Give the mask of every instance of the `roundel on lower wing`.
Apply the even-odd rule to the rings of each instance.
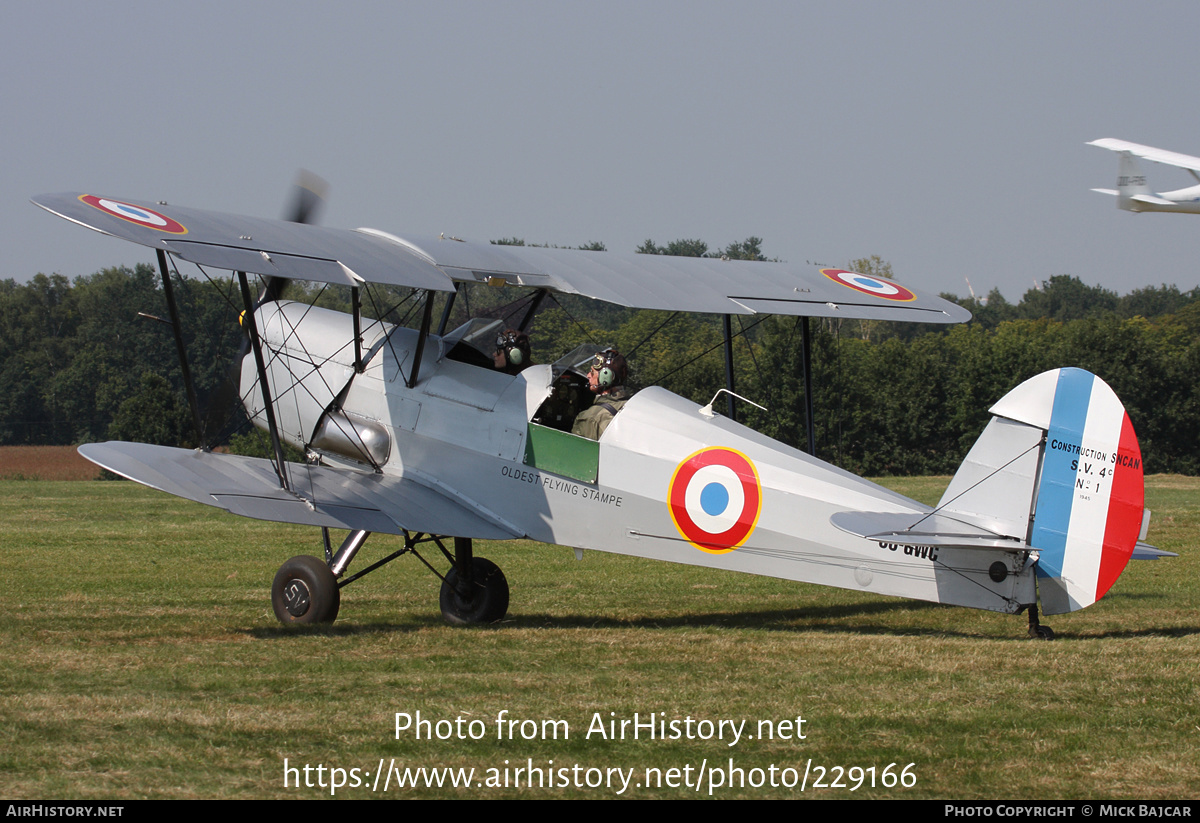
[[[840,269],[828,269],[821,269],[821,273],[830,279],[842,285],[863,293],[889,300],[901,302],[908,302],[916,299],[916,295],[905,287],[891,280]]]
[[[138,225],[172,234],[188,234],[188,229],[173,219],[151,209],[115,200],[84,194],[77,199],[108,214]]]
[[[727,448],[707,448],[694,453],[678,465],[671,479],[668,491],[668,503],[672,519],[680,534],[696,548],[709,553],[722,554],[734,550],[748,539],[755,527],[761,510],[761,485],[754,465],[745,455]]]

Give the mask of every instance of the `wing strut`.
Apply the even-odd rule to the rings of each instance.
[[[409,388],[414,387],[417,381],[424,348],[430,332],[433,305],[435,294],[434,290],[427,290],[424,310],[422,319],[422,323],[414,356],[414,361],[407,384]]]
[[[183,339],[180,319],[171,281],[165,251],[159,247],[156,252],[166,300],[173,330],[185,388],[199,444],[204,447],[206,443],[201,413],[187,357],[186,347]]]
[[[730,314],[724,314],[723,319],[724,349],[726,386],[728,392],[727,397],[727,414],[730,420],[736,421],[734,401],[735,394],[732,341],[731,318]]]
[[[808,453],[815,457],[815,432],[812,390],[811,338],[809,316],[797,317],[801,324],[802,352],[802,366],[804,378],[805,420]],[[725,314],[723,318],[725,373],[727,393],[727,416],[732,420],[736,421],[734,401],[735,393],[732,341],[731,315]]]
[[[530,323],[548,292],[547,289],[542,288],[538,290],[530,305],[522,319],[518,328],[522,332],[526,332]]]
[[[454,291],[448,294],[439,323],[437,331],[438,336],[444,336],[454,302],[459,292],[462,288],[462,283],[457,283]]]
[[[812,387],[811,339],[809,317],[804,315],[801,319],[802,345],[802,365],[804,373],[805,414],[808,452],[811,456],[816,457],[815,446],[815,432]]]
[[[362,309],[360,290],[358,286],[351,287],[354,346],[354,367],[356,374],[361,374],[365,369],[362,357],[361,307]]]
[[[285,460],[274,413],[261,346],[255,320],[254,303],[249,289],[246,272],[238,270],[237,274],[245,308],[243,319],[249,335],[256,362],[258,377],[264,404],[264,411],[267,418],[269,432],[275,459],[274,467],[283,489],[290,491],[285,469]]]

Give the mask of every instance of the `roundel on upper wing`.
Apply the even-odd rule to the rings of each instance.
[[[830,279],[842,285],[866,294],[889,300],[904,302],[915,300],[917,296],[905,287],[891,280],[840,269],[833,269],[821,269],[821,273]]]
[[[77,199],[108,214],[145,227],[173,234],[188,234],[188,229],[173,219],[151,209],[115,200],[84,194]]]
[[[705,448],[691,455],[678,465],[671,479],[668,491],[668,503],[672,519],[681,535],[696,548],[709,553],[722,554],[734,550],[748,539],[755,527],[760,513],[762,500],[761,486],[754,464],[744,455],[729,448]]]

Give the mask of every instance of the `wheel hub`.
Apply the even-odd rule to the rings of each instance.
[[[311,604],[311,593],[305,582],[297,578],[288,582],[284,589],[284,597],[285,607],[291,616],[299,618],[308,612]]]

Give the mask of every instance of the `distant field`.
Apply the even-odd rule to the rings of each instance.
[[[99,468],[78,454],[75,446],[0,446],[0,480],[94,480],[102,473]]]
[[[334,627],[291,631],[276,624],[267,599],[271,578],[286,557],[321,551],[315,531],[241,519],[127,483],[0,481],[0,519],[6,539],[0,579],[5,607],[0,617],[0,796],[11,798],[326,798],[331,767],[366,784],[339,788],[336,797],[614,797],[619,787],[527,786],[516,768],[565,769],[586,779],[635,770],[624,798],[704,797],[694,778],[718,767],[744,784],[713,788],[715,797],[1039,799],[1181,799],[1200,795],[1200,479],[1152,476],[1148,481],[1152,541],[1182,557],[1132,564],[1107,598],[1083,612],[1046,619],[1060,635],[1053,643],[1025,639],[1025,619],[595,553],[576,561],[570,550],[522,542],[480,544],[477,551],[501,564],[513,588],[510,615],[500,625],[467,629],[445,626],[437,610],[438,579],[408,556],[343,590],[342,614]],[[753,739],[603,739],[592,724],[634,718],[666,721],[745,721]],[[370,790],[381,760],[385,767],[476,769],[471,787]],[[936,499],[946,478],[887,480],[887,484],[921,499]],[[396,712],[434,722],[431,740],[395,730]],[[396,538],[374,536],[354,569],[398,547]],[[306,764],[326,788],[295,788]],[[776,784],[810,770],[807,791]],[[517,722],[508,738],[496,739],[501,712]],[[914,785],[882,785],[889,780],[910,764]],[[551,737],[553,720],[566,721],[570,737]],[[454,720],[467,738],[472,720],[482,739],[456,739]],[[776,739],[759,737],[759,721],[770,721]],[[297,771],[285,789],[285,762]],[[823,766],[825,788],[813,784]]]

